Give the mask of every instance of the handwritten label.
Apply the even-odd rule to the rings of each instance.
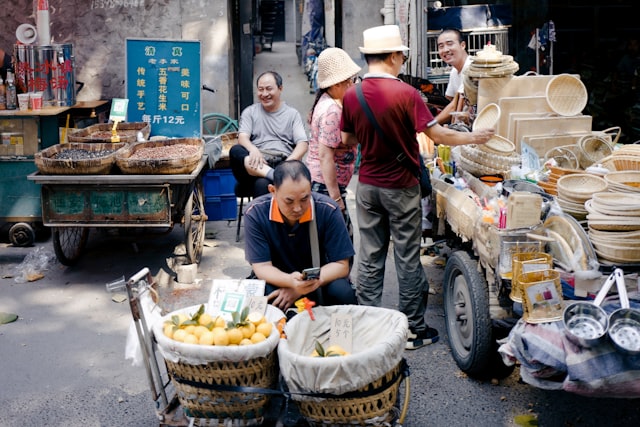
[[[350,353],[352,352],[352,317],[350,314],[338,313],[333,313],[331,316],[330,345],[339,345],[346,351]]]
[[[250,296],[248,300],[247,306],[249,307],[249,313],[256,312],[265,315],[268,303],[268,299],[267,296]]]

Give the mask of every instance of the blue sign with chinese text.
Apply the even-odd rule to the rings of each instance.
[[[201,137],[201,47],[198,41],[140,39],[126,39],[126,97],[129,101],[127,118],[129,122],[148,122],[151,129],[151,136],[160,135],[170,137]]]

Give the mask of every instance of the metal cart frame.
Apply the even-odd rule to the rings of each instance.
[[[208,157],[204,156],[191,174],[138,175],[41,175],[37,172],[27,175],[28,179],[42,185],[41,192],[43,224],[52,228],[54,250],[59,261],[65,265],[74,265],[82,255],[87,242],[90,228],[147,228],[161,234],[169,233],[177,222],[185,228],[185,243],[187,257],[191,263],[199,263],[202,254],[207,216],[205,212],[202,177]]]

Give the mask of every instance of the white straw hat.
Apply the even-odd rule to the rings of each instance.
[[[362,53],[367,54],[388,53],[402,51],[406,51],[410,50],[407,46],[403,45],[400,33],[400,28],[396,25],[385,25],[381,26],[370,28],[363,31],[364,46],[358,48]]]
[[[339,48],[332,47],[322,51],[318,57],[318,75],[317,79],[319,88],[324,89],[348,79],[357,74],[361,69],[349,56],[345,51]]]

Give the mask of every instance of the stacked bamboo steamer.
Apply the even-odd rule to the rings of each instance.
[[[590,239],[598,255],[602,259],[611,263],[640,263],[640,172],[638,172],[637,191],[625,193],[615,191],[595,193],[590,201],[584,203],[589,213],[587,216]]]
[[[477,177],[485,175],[506,175],[510,171],[512,166],[519,165],[521,160],[519,155],[516,152],[515,144],[506,138],[498,135],[493,135],[487,143],[478,145],[473,144],[454,147],[452,150],[452,155],[459,165],[463,169]],[[496,104],[492,103],[484,107],[477,115],[472,125],[472,130],[490,128],[494,128],[501,114],[500,107]]]
[[[556,198],[560,206],[564,212],[569,214],[579,221],[584,221],[588,213],[584,203],[590,200],[594,193],[606,191],[608,186],[607,181],[603,178],[596,175],[585,173],[576,173],[562,176],[557,180],[557,194]]]
[[[636,144],[629,145],[626,145],[612,152],[611,155],[605,157],[600,160],[600,163],[606,168],[612,171],[640,171],[640,145]]]

